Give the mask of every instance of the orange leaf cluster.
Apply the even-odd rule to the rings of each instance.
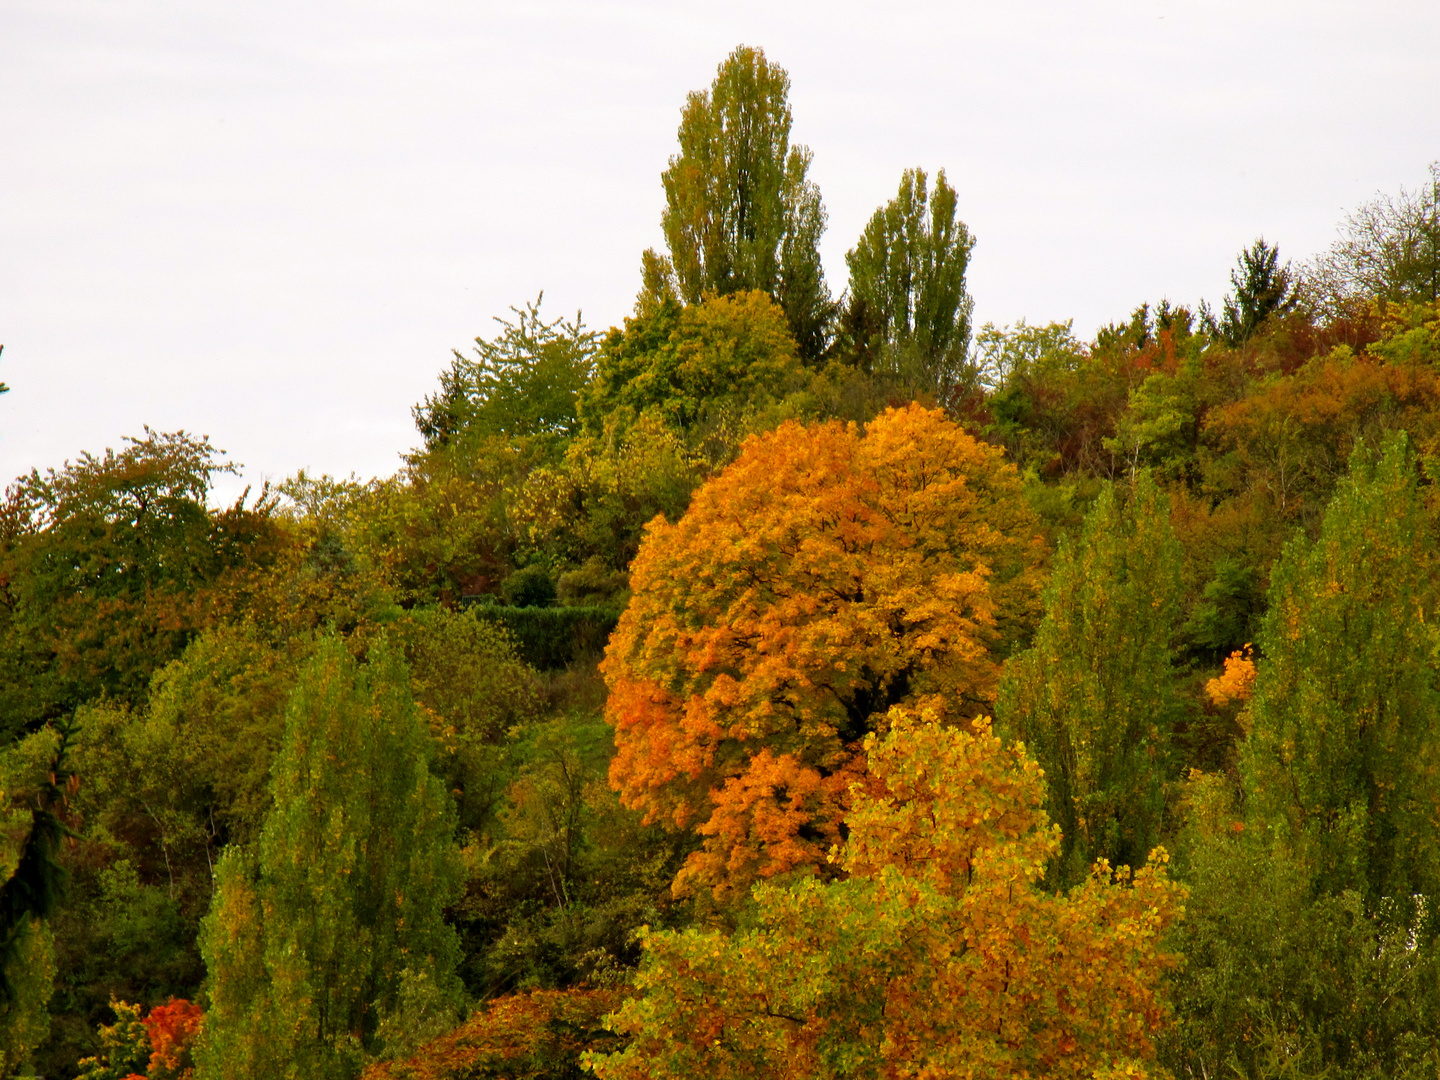
[[[883,414],[865,428],[837,423],[806,427],[792,422],[747,442],[738,461],[701,489],[679,523],[653,520],[631,571],[633,595],[602,665],[611,692],[606,714],[617,735],[610,780],[628,806],[678,827],[695,827],[706,840],[676,880],[678,892],[702,885],[724,895],[760,877],[819,867],[838,836],[851,782],[863,773],[862,741],[896,704],[941,696],[974,713],[993,698],[998,669],[995,651],[1032,612],[1040,546],[1013,467],[940,413],[913,405]]]
[[[1212,703],[1222,707],[1234,701],[1242,703],[1248,702],[1253,695],[1256,679],[1256,672],[1252,647],[1248,644],[1241,650],[1236,650],[1225,660],[1223,674],[1206,682],[1205,691]]]
[[[586,1049],[605,1050],[614,1044],[616,1038],[601,1027],[601,1017],[620,1003],[620,993],[607,990],[577,989],[566,991],[538,991],[516,994],[491,1001],[455,1030],[426,1045],[411,1059],[373,1064],[362,1074],[362,1080],[477,1080],[579,1075],[577,1061]]]
[[[203,1022],[203,1009],[187,1000],[171,998],[167,1004],[154,1007],[142,1018],[143,1006],[112,999],[111,1006],[117,1017],[116,1024],[99,1028],[103,1055],[80,1060],[81,1080],[194,1080],[193,1050]],[[145,1074],[129,1071],[143,1064],[146,1070]]]
[[[148,1080],[191,1080],[194,1074],[192,1051],[203,1021],[203,1010],[189,1000],[172,998],[167,1004],[152,1008],[144,1020],[152,1051],[147,1072]]]

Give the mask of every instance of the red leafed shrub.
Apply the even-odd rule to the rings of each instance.
[[[617,1008],[623,996],[614,990],[573,989],[566,991],[531,991],[493,1000],[454,1031],[424,1046],[414,1058],[371,1065],[361,1080],[569,1080],[583,1076],[578,1058],[586,1050],[606,1052],[620,1048],[620,1040],[602,1026],[602,1017]]]
[[[152,1051],[148,1067],[148,1080],[191,1080],[194,1072],[192,1050],[199,1033],[203,1017],[200,1007],[187,1000],[172,998],[167,1004],[153,1008],[143,1021],[148,1033]]]

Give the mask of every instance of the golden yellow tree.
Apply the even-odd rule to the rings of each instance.
[[[1021,744],[1003,745],[982,718],[966,730],[895,709],[886,735],[866,738],[870,772],[847,819],[851,834],[839,861],[850,878],[825,884],[810,878],[789,887],[758,885],[753,922],[731,936],[715,930],[648,932],[634,997],[609,1019],[614,1031],[630,1038],[625,1050],[588,1057],[600,1080],[785,1078],[1134,1077],[1151,1073],[1155,1036],[1169,1020],[1161,979],[1176,960],[1161,947],[1165,932],[1180,914],[1184,891],[1168,879],[1162,850],[1144,870],[1112,874],[1103,859],[1084,883],[1066,895],[1047,893],[1037,883],[1060,838],[1046,817],[1044,776]]]
[[[633,595],[602,665],[610,691],[606,714],[617,735],[610,779],[627,805],[679,828],[694,827],[705,840],[675,881],[678,891],[704,886],[723,896],[761,877],[818,868],[837,839],[851,784],[865,771],[861,743],[897,704],[947,699],[972,716],[992,701],[1000,658],[1035,611],[1034,571],[1043,551],[1013,467],[940,413],[914,405],[888,411],[867,426],[788,424],[748,442],[736,462],[700,490],[680,522],[652,521],[631,570]]]

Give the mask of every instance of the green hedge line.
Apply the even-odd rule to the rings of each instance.
[[[606,607],[514,607],[478,602],[471,608],[480,616],[504,626],[512,636],[519,656],[527,663],[540,670],[562,669],[578,657],[602,651],[618,621],[619,611]]]

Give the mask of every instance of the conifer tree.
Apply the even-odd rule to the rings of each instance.
[[[812,156],[810,149],[790,143],[789,77],[783,68],[768,61],[762,49],[739,46],[720,66],[710,89],[689,94],[678,133],[680,150],[662,176],[667,202],[661,222],[669,251],[668,260],[648,250],[643,259],[646,292],[641,305],[671,294],[692,305],[709,293],[720,295],[755,289],[766,291],[784,311],[803,358],[813,360],[821,353],[832,308],[817,249],[826,219],[819,191],[807,175]]]
[[[1045,614],[1032,648],[1014,658],[1002,684],[995,712],[1008,734],[1023,739],[1045,771],[1050,787],[1050,815],[1063,831],[1063,843],[1052,875],[1057,885],[1077,882],[1095,859],[1105,857],[1116,865],[1140,866],[1159,837],[1177,701],[1172,687],[1174,656],[1172,645],[1178,626],[1181,552],[1170,523],[1168,499],[1147,473],[1138,474],[1130,497],[1123,500],[1113,487],[1105,491],[1088,514],[1078,539],[1061,544],[1045,599]]]
[[[1313,545],[1298,537],[1288,545],[1272,573],[1269,608],[1258,639],[1262,654],[1249,719],[1253,726],[1241,758],[1251,814],[1275,826],[1310,866],[1321,894],[1353,889],[1372,902],[1434,892],[1440,885],[1440,759],[1433,726],[1440,713],[1440,638],[1433,623],[1435,550],[1418,487],[1413,448],[1403,431],[1390,437],[1379,454],[1361,445],[1352,456],[1350,477],[1336,490]]]
[[[303,673],[289,704],[285,740],[274,771],[275,805],[266,822],[257,853],[230,850],[219,865],[217,893],[202,936],[212,1003],[199,1056],[199,1077],[349,1078],[377,1048],[378,1023],[401,1007],[401,988],[420,983],[441,999],[458,1002],[456,933],[443,921],[442,910],[460,884],[453,802],[431,770],[430,738],[408,688],[408,672],[398,653],[381,643],[363,666],[353,660],[338,639],[324,641]]]
[[[1299,298],[1290,264],[1279,265],[1278,247],[1268,243],[1261,237],[1238,255],[1236,268],[1231,271],[1231,281],[1234,292],[1224,300],[1222,316],[1216,328],[1227,344],[1235,348],[1248,340],[1270,316],[1289,312],[1298,304]]]

